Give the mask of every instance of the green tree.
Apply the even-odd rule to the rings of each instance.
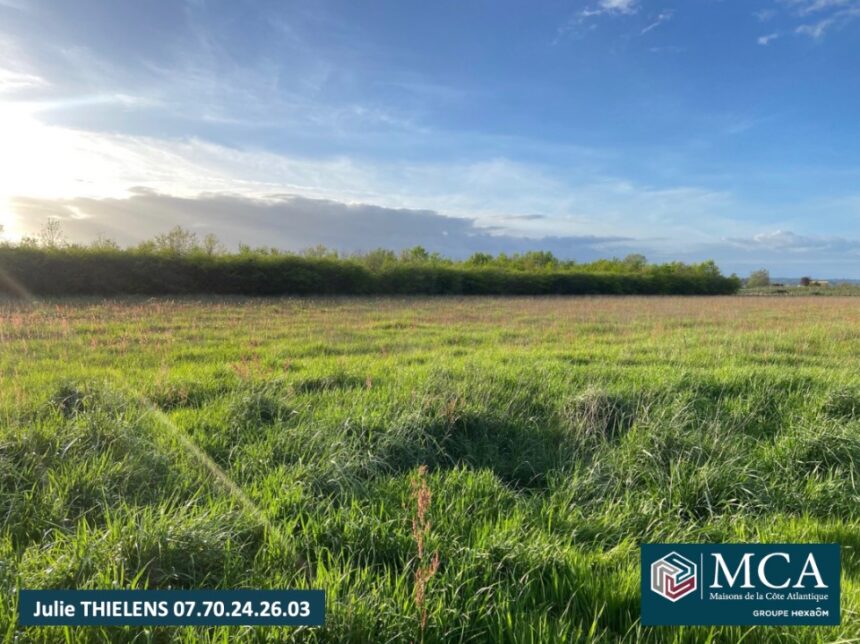
[[[645,256],[641,254],[637,254],[628,254],[623,261],[624,267],[633,272],[638,272],[643,270],[647,265],[647,260]]]
[[[379,248],[356,257],[359,261],[372,271],[377,272],[389,266],[396,264],[397,260],[396,254],[390,250]]]
[[[59,219],[55,217],[49,217],[40,230],[39,235],[40,244],[45,248],[53,249],[60,248],[66,245],[66,240],[65,235],[62,229],[62,225]]]
[[[751,288],[765,287],[770,285],[770,278],[768,270],[764,269],[760,269],[752,272],[747,280],[747,286]]]
[[[158,235],[152,240],[156,251],[161,253],[180,256],[189,254],[198,248],[198,238],[196,234],[177,225],[166,233]]]
[[[101,251],[117,251],[121,250],[119,244],[115,241],[101,234],[99,234],[96,239],[91,242],[89,247],[94,250]]]
[[[401,251],[401,261],[408,263],[427,263],[431,257],[427,250],[421,246],[415,246],[415,247]]]
[[[493,263],[494,259],[492,255],[488,254],[489,253],[476,252],[469,257],[465,262],[467,265],[480,266],[484,266]]]
[[[205,235],[202,242],[201,249],[206,255],[212,256],[224,254],[225,250],[224,246],[222,245],[216,235],[210,233]]]
[[[528,251],[521,258],[522,267],[528,270],[542,270],[557,267],[558,261],[551,251]]]
[[[337,250],[327,248],[324,244],[317,244],[316,246],[305,249],[301,251],[301,255],[309,258],[330,259],[334,260],[338,259],[339,255]]]

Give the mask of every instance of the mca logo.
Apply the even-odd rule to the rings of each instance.
[[[697,568],[696,564],[675,552],[672,552],[653,562],[651,566],[651,590],[670,601],[675,602],[693,592],[697,589]]]

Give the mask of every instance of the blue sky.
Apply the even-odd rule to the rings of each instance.
[[[320,242],[346,250],[421,244],[448,254],[541,248],[582,260],[640,251],[655,261],[715,259],[726,271],[744,274],[760,266],[785,276],[860,277],[860,46],[860,0],[602,0],[555,2],[285,2],[146,0],[107,2],[0,0],[0,220],[9,239],[37,230],[49,216],[60,217],[71,238],[84,241],[102,233],[130,244],[176,223],[221,236],[226,242],[298,248]]]

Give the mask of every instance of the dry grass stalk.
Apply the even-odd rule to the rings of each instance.
[[[412,496],[416,503],[416,511],[412,521],[412,535],[417,547],[417,567],[414,578],[414,598],[420,614],[420,641],[423,642],[427,621],[426,593],[428,581],[437,573],[440,561],[438,551],[428,554],[426,548],[426,543],[431,531],[432,525],[429,515],[432,498],[432,493],[426,481],[427,465],[421,465],[418,469],[417,476],[412,482]]]

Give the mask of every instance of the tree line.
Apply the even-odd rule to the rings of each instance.
[[[479,252],[463,260],[448,258],[418,246],[398,252],[382,249],[346,254],[319,245],[295,254],[275,248],[253,248],[241,244],[237,252],[229,252],[214,235],[202,236],[178,226],[138,245],[124,248],[112,240],[101,237],[86,245],[68,243],[57,220],[49,220],[38,235],[0,244],[0,292],[45,295],[193,294],[300,295],[426,294],[479,295],[695,294],[700,295],[732,294],[740,288],[739,278],[723,276],[714,262],[650,264],[641,254],[584,263],[560,259],[545,251],[493,255]]]

